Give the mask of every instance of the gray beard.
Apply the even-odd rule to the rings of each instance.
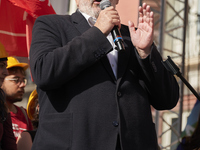
[[[92,8],[91,3],[92,5],[93,0],[90,0],[90,2],[80,1],[79,8],[80,11],[87,14],[88,15],[95,18],[98,18],[99,14],[101,10],[99,6],[99,9],[96,9]]]

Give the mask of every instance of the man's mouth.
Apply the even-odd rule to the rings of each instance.
[[[101,2],[101,0],[94,0],[94,2]]]
[[[103,0],[93,0],[93,3],[97,5],[100,5],[100,2]]]
[[[24,90],[19,90],[18,93],[20,94],[24,94]]]

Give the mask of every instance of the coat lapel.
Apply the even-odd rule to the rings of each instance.
[[[124,49],[126,50],[122,50],[118,52],[118,68],[117,75],[118,73],[117,78],[121,80],[121,79],[124,74],[127,67],[130,55],[130,50],[127,48]]]
[[[74,25],[81,34],[88,30],[90,27],[88,23],[82,14],[77,10],[76,13],[72,14],[72,21]],[[113,80],[116,81],[116,77],[115,77],[110,64],[108,59],[106,55],[105,57],[101,58],[101,61],[107,71]],[[123,61],[125,60],[122,60],[123,64],[120,65],[121,66],[124,67],[119,69],[119,66],[118,67],[118,72],[121,72],[117,74],[121,76],[122,76],[124,72],[126,67],[124,65],[122,65],[127,63]],[[120,56],[121,54],[117,57],[120,59],[121,59],[127,58],[128,57],[124,55],[126,54],[122,54],[122,56]],[[119,59],[118,62],[118,66],[120,63],[119,64]],[[124,52],[120,52],[118,53],[123,53]]]
[[[71,19],[72,17],[72,21],[74,25],[81,34],[88,30],[90,27],[87,21],[81,13],[77,10],[73,15],[72,13]]]
[[[105,67],[108,72],[111,76],[114,81],[118,80],[118,82],[120,82],[127,68],[128,63],[130,55],[130,51],[131,50],[127,49],[123,51],[119,51],[118,54],[118,65],[117,69],[118,67],[117,74],[117,80],[113,72],[109,61],[107,57],[103,57],[101,60]]]

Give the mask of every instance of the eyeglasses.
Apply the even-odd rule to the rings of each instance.
[[[13,78],[5,78],[5,80],[14,81],[15,83],[20,85],[22,82],[26,85],[27,83],[27,79]]]

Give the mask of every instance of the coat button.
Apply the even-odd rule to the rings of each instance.
[[[121,92],[117,92],[117,94],[120,98],[122,94],[121,93]]]
[[[112,123],[114,127],[118,127],[119,123],[117,121],[113,121],[113,123]]]

